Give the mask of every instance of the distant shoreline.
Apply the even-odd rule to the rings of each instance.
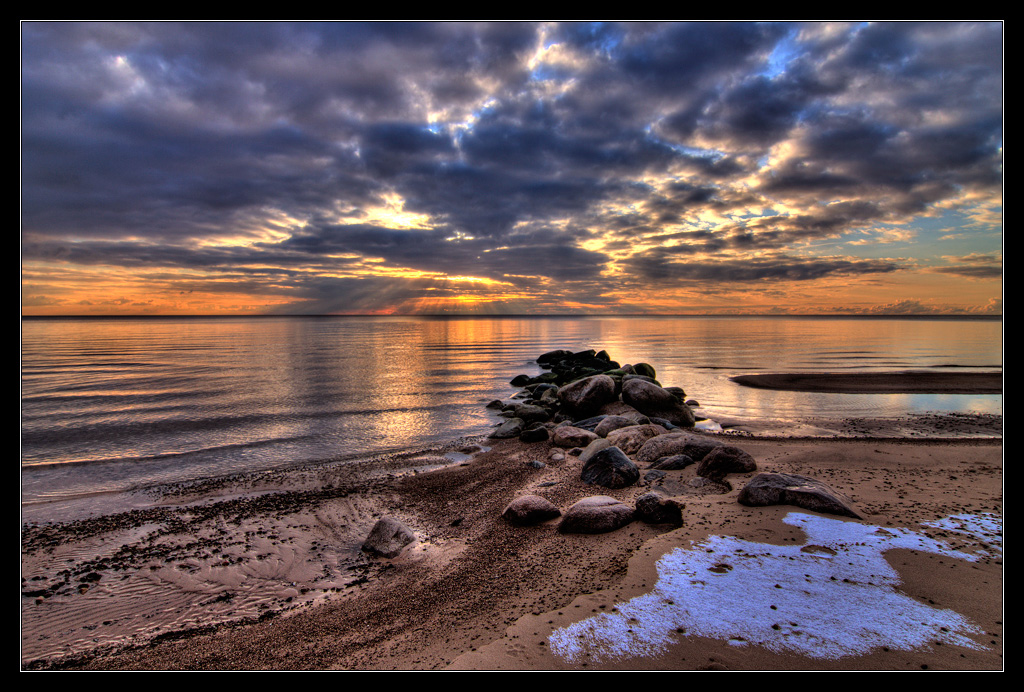
[[[1002,372],[976,373],[887,372],[883,373],[785,373],[732,376],[731,381],[751,388],[805,392],[883,394],[966,394],[989,395],[1002,393]]]
[[[583,314],[497,314],[491,315],[463,314],[355,314],[172,314],[54,315],[21,315],[22,321],[47,320],[131,320],[192,319],[237,319],[326,318],[460,319],[587,319],[634,318],[657,319],[688,318],[719,319],[814,319],[897,320],[953,321],[1002,321],[1003,315],[955,314],[932,315],[928,314],[885,315],[847,314],[793,314],[789,315],[769,314],[651,314],[635,313],[625,314],[605,313]]]

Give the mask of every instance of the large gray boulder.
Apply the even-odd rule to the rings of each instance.
[[[512,500],[501,515],[511,523],[521,526],[535,525],[562,515],[560,510],[546,499],[537,495],[525,495]]]
[[[602,374],[584,378],[561,387],[558,392],[558,398],[563,407],[571,414],[579,416],[593,415],[599,411],[602,406],[616,400],[615,383],[611,377]]]
[[[757,469],[756,461],[750,454],[736,447],[730,446],[719,446],[708,453],[700,462],[696,470],[697,475],[714,480],[720,480],[732,473],[750,473]]]
[[[592,455],[584,465],[581,474],[581,479],[588,484],[594,484],[613,489],[626,487],[632,485],[638,481],[640,477],[639,470],[636,466],[622,450],[613,446],[601,450]]]
[[[362,550],[368,552],[390,558],[396,557],[408,545],[416,540],[414,532],[398,520],[390,517],[382,517],[374,526],[362,546]]]
[[[580,499],[565,512],[557,530],[563,533],[576,533],[593,534],[610,532],[628,524],[634,520],[634,509],[618,500],[608,496],[594,496]]]
[[[738,497],[740,503],[748,506],[793,505],[816,512],[839,515],[860,519],[861,517],[851,507],[848,500],[834,491],[821,481],[800,475],[780,473],[759,473],[741,491]]]
[[[622,401],[651,418],[663,418],[680,427],[693,427],[695,423],[694,414],[688,406],[670,392],[655,384],[638,378],[624,380],[622,387]]]

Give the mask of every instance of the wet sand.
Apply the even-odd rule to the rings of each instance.
[[[865,373],[788,373],[745,375],[729,378],[733,381],[745,386],[764,389],[807,392],[879,394],[1002,394],[1002,373],[937,373],[912,371],[908,372]]]
[[[727,441],[754,455],[760,471],[798,473],[819,479],[849,498],[862,519],[841,519],[784,506],[753,508],[738,504],[736,495],[754,474],[729,475],[730,490],[722,492],[697,483],[693,466],[617,491],[585,485],[579,480],[580,460],[549,444],[478,440],[458,443],[469,456],[453,464],[437,452],[402,455],[374,461],[225,479],[164,490],[146,510],[58,525],[26,527],[22,535],[22,666],[30,669],[325,669],[422,670],[446,669],[581,670],[591,669],[756,670],[780,669],[995,670],[1003,668],[1001,534],[973,535],[923,524],[962,514],[1002,518],[1002,440],[770,439],[740,434]],[[775,599],[792,586],[782,578],[766,587],[765,614],[799,607],[801,614],[783,613],[764,631],[711,632],[678,608],[635,622],[618,616],[643,599],[674,600],[657,571],[662,557],[710,551],[716,536],[742,541],[743,550],[692,583],[704,585],[740,572],[748,556],[796,549],[795,558],[844,564],[844,547],[810,535],[816,525],[793,524],[805,515],[827,527],[863,529],[870,536],[926,536],[955,552],[892,544],[879,549],[894,576],[839,577],[823,586],[809,583],[788,602]],[[499,516],[507,503],[521,494],[540,494],[563,510],[582,497],[599,494],[630,502],[653,488],[684,503],[682,527],[634,523],[605,535],[561,535],[554,521],[532,527],[513,527]],[[880,629],[843,655],[825,658],[788,643],[804,642],[847,596],[830,588],[870,588],[890,597],[965,624],[936,626],[916,639]],[[419,540],[394,559],[368,556],[359,547],[378,516],[396,516],[414,530]],[[645,646],[617,653],[601,642],[640,637]],[[591,627],[583,653],[564,644],[579,627]],[[747,583],[739,599],[757,601],[757,584]],[[880,621],[920,620],[919,615],[894,614]],[[777,574],[770,562],[753,573]]]

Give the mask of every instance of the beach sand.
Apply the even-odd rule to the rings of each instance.
[[[22,530],[22,667],[30,669],[336,669],[409,670],[459,669],[566,670],[594,669],[751,670],[791,669],[1002,670],[1002,439],[947,440],[778,438],[731,435],[727,441],[754,456],[759,470],[811,475],[850,499],[861,520],[833,517],[789,506],[745,507],[736,498],[753,473],[729,475],[730,491],[721,493],[695,483],[694,466],[617,491],[582,484],[579,459],[545,443],[463,439],[447,449],[347,464],[222,479],[154,492],[151,507],[123,514]],[[556,520],[532,527],[515,527],[500,516],[507,503],[521,494],[540,494],[563,510],[585,495],[609,495],[629,503],[655,487],[685,504],[682,527],[634,523],[600,536],[561,534]],[[394,516],[412,528],[419,540],[394,559],[370,556],[359,548],[377,517]],[[991,522],[969,534],[936,521],[965,514]]]

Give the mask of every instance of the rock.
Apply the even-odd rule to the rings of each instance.
[[[655,380],[656,376],[656,372],[654,367],[646,363],[638,363],[632,365],[633,372],[638,375],[649,377]]]
[[[604,415],[598,415],[586,419],[578,420],[572,422],[573,427],[575,427],[593,432],[596,434],[596,428],[608,417]]]
[[[657,425],[650,424],[646,425],[634,425],[618,429],[609,433],[606,439],[614,446],[620,447],[628,456],[634,454],[647,442],[651,439],[667,433],[666,429]]]
[[[644,424],[651,422],[648,417],[631,406],[621,401],[617,400],[607,404],[600,409],[599,413],[603,415],[618,415],[630,418],[637,424]]]
[[[592,431],[600,437],[606,437],[611,432],[618,429],[627,427],[637,425],[637,421],[629,417],[617,415],[603,416],[598,424]]]
[[[564,426],[555,428],[552,434],[552,442],[557,446],[567,448],[577,447],[589,445],[592,441],[599,438],[594,433],[578,428],[571,426]]]
[[[572,357],[572,352],[568,350],[558,349],[543,354],[537,358],[536,362],[541,365],[555,363],[568,357]]]
[[[622,488],[632,485],[638,481],[640,476],[638,467],[617,447],[608,447],[597,452],[585,463],[581,472],[581,480],[588,484],[596,484],[613,489]]]
[[[523,403],[516,405],[514,409],[515,417],[521,419],[527,423],[546,422],[550,417],[550,412],[543,407],[530,404]]]
[[[362,547],[363,551],[369,552],[389,558],[393,558],[400,554],[403,548],[416,540],[413,531],[397,520],[390,517],[383,517],[374,525]]]
[[[639,451],[635,454],[635,458],[638,463],[650,464],[665,456],[677,454],[684,454],[690,457],[695,461],[700,461],[711,451],[722,444],[694,434],[682,432],[670,433],[653,438],[643,445]]]
[[[847,499],[842,497],[822,482],[815,479],[795,474],[775,473],[759,473],[739,492],[738,501],[747,506],[764,506],[782,504],[793,505],[816,512],[845,516],[860,519],[861,517],[851,508]]]
[[[525,424],[523,420],[519,418],[511,418],[499,426],[489,434],[489,438],[500,439],[517,437],[522,433]]]
[[[486,409],[495,409],[500,410],[504,408],[505,404],[502,400],[493,400],[486,405]]]
[[[697,475],[714,480],[720,480],[730,473],[748,473],[757,470],[756,462],[750,454],[736,447],[728,446],[719,446],[708,453],[700,462],[696,471]]]
[[[539,460],[534,459],[527,462],[527,465],[533,468],[540,469],[545,468],[547,465],[543,462]]]
[[[655,481],[665,478],[668,474],[664,471],[660,470],[647,470],[642,479],[649,484]]]
[[[590,443],[579,455],[580,461],[586,463],[593,455],[602,450],[612,446],[608,440],[604,438],[597,438]]]
[[[687,405],[661,387],[641,379],[630,379],[624,381],[622,387],[622,401],[650,417],[664,418],[673,424],[682,427],[693,427],[695,420],[693,413]]]
[[[535,399],[542,404],[548,405],[556,407],[558,403],[557,394],[558,389],[555,387],[540,390],[539,396],[535,394]]]
[[[637,379],[642,380],[660,387],[661,383],[654,378],[646,375],[642,375],[633,373],[622,375],[622,382],[624,383],[631,380]]]
[[[530,376],[523,374],[518,375],[510,381],[510,384],[515,387],[522,387],[526,385],[530,382],[532,378]]]
[[[610,532],[622,527],[633,521],[635,513],[633,508],[609,496],[593,496],[579,500],[566,511],[558,527],[559,532],[566,533],[574,533],[593,534]]]
[[[648,492],[636,500],[636,517],[645,523],[656,524],[671,524],[675,526],[683,525],[682,513],[683,505],[673,499],[663,497],[656,492]]]
[[[514,499],[503,511],[502,516],[511,523],[521,526],[529,526],[538,524],[560,516],[560,510],[545,498],[535,495],[525,495]]]
[[[614,379],[605,375],[601,374],[584,378],[561,387],[558,392],[558,398],[564,408],[573,414],[580,416],[594,415],[603,405],[616,400]]]
[[[549,439],[549,431],[544,427],[539,425],[523,430],[519,436],[520,441],[527,443],[543,442]]]
[[[696,462],[689,456],[684,454],[674,454],[665,456],[660,458],[648,468],[651,469],[666,470],[680,470]]]

